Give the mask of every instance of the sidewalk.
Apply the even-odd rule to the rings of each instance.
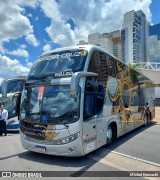
[[[155,116],[153,120],[151,121],[158,123],[160,123],[160,107],[155,107]]]
[[[159,123],[160,123],[160,118],[155,117],[152,121],[152,122]]]

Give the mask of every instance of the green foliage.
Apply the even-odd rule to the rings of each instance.
[[[133,69],[140,72],[139,68],[140,70],[140,63],[136,63],[136,64],[129,63],[128,66]]]

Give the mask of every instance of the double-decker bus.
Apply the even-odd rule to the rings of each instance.
[[[132,130],[144,124],[147,125],[150,121],[149,117],[154,117],[154,85],[151,80],[119,61],[113,56],[99,47],[92,45],[83,45],[81,46],[75,46],[57,49],[48,53],[44,54],[37,59],[33,65],[30,71],[22,93],[20,113],[20,134],[22,146],[28,150],[48,154],[63,156],[82,156],[106,144],[109,145],[119,137]],[[150,116],[146,116],[142,108],[148,102],[150,106]]]
[[[13,77],[15,78],[10,78],[3,81],[1,85],[2,92],[1,97],[2,95],[1,104],[4,104],[5,107],[8,111],[8,119],[6,122],[7,127],[7,131],[19,131],[19,119],[20,107],[21,95],[24,84],[26,80],[26,77]]]

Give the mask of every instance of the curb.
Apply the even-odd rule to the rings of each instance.
[[[160,123],[160,119],[155,119],[150,122]]]

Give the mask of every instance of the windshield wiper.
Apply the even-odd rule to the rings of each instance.
[[[73,116],[76,111],[73,111],[69,110],[59,116],[59,118],[68,118],[66,119],[73,117]]]
[[[63,125],[68,129],[69,126],[68,125],[63,122],[65,121],[61,121],[57,119],[56,120],[56,121]]]

